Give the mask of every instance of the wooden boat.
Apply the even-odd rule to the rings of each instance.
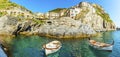
[[[8,57],[6,53],[2,44],[0,44],[0,57]]]
[[[93,47],[94,48],[95,48],[99,50],[112,51],[113,45],[111,44],[109,44],[98,42],[94,40],[89,40],[89,45]]]
[[[61,47],[62,47],[60,41],[55,41],[57,40],[50,42],[47,44],[43,45],[43,47],[45,50],[46,55],[57,52]]]

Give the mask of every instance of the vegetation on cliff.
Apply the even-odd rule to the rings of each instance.
[[[6,12],[0,12],[0,17],[6,15],[8,13]]]
[[[96,13],[104,19],[102,20],[105,20],[109,22],[113,22],[112,21],[109,16],[109,14],[105,13],[101,6],[96,5],[92,6],[96,9]]]
[[[15,7],[23,9],[23,10],[27,10],[28,12],[32,13],[32,12],[24,7],[17,4],[8,0],[0,0],[0,10],[7,10],[11,9]],[[0,12],[0,16],[4,16],[6,13],[7,12]]]
[[[44,21],[35,19],[32,19],[35,23],[40,24],[44,24]]]
[[[86,9],[81,11],[80,13],[75,16],[75,18],[76,20],[80,18],[83,19],[85,16],[89,11],[90,10],[86,8]],[[82,21],[81,20],[81,22],[82,22]]]
[[[48,12],[53,12],[58,13],[63,10],[67,8],[56,8],[58,9],[54,9]]]
[[[10,9],[8,8],[12,6],[14,7],[18,7],[20,6],[15,3],[11,2],[8,0],[0,0],[0,9]]]

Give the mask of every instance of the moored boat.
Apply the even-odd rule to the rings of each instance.
[[[111,44],[109,44],[98,42],[94,40],[89,40],[89,45],[93,47],[94,48],[95,48],[99,50],[112,51],[113,45]]]
[[[50,42],[47,44],[43,45],[43,47],[45,50],[46,55],[54,53],[58,51],[62,46],[61,47],[61,42],[56,40],[51,42]]]

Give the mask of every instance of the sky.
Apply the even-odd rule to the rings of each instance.
[[[90,2],[91,3],[95,3],[101,5],[104,9],[110,16],[113,21],[116,25],[118,27],[120,27],[120,0],[9,0],[16,3],[25,7],[33,12],[40,12],[44,13],[50,10],[57,8],[68,8],[72,6],[76,5],[83,1]]]

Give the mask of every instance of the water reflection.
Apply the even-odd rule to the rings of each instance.
[[[111,54],[109,57],[120,57],[120,31],[115,31],[114,30],[113,35],[115,41],[112,53]]]

